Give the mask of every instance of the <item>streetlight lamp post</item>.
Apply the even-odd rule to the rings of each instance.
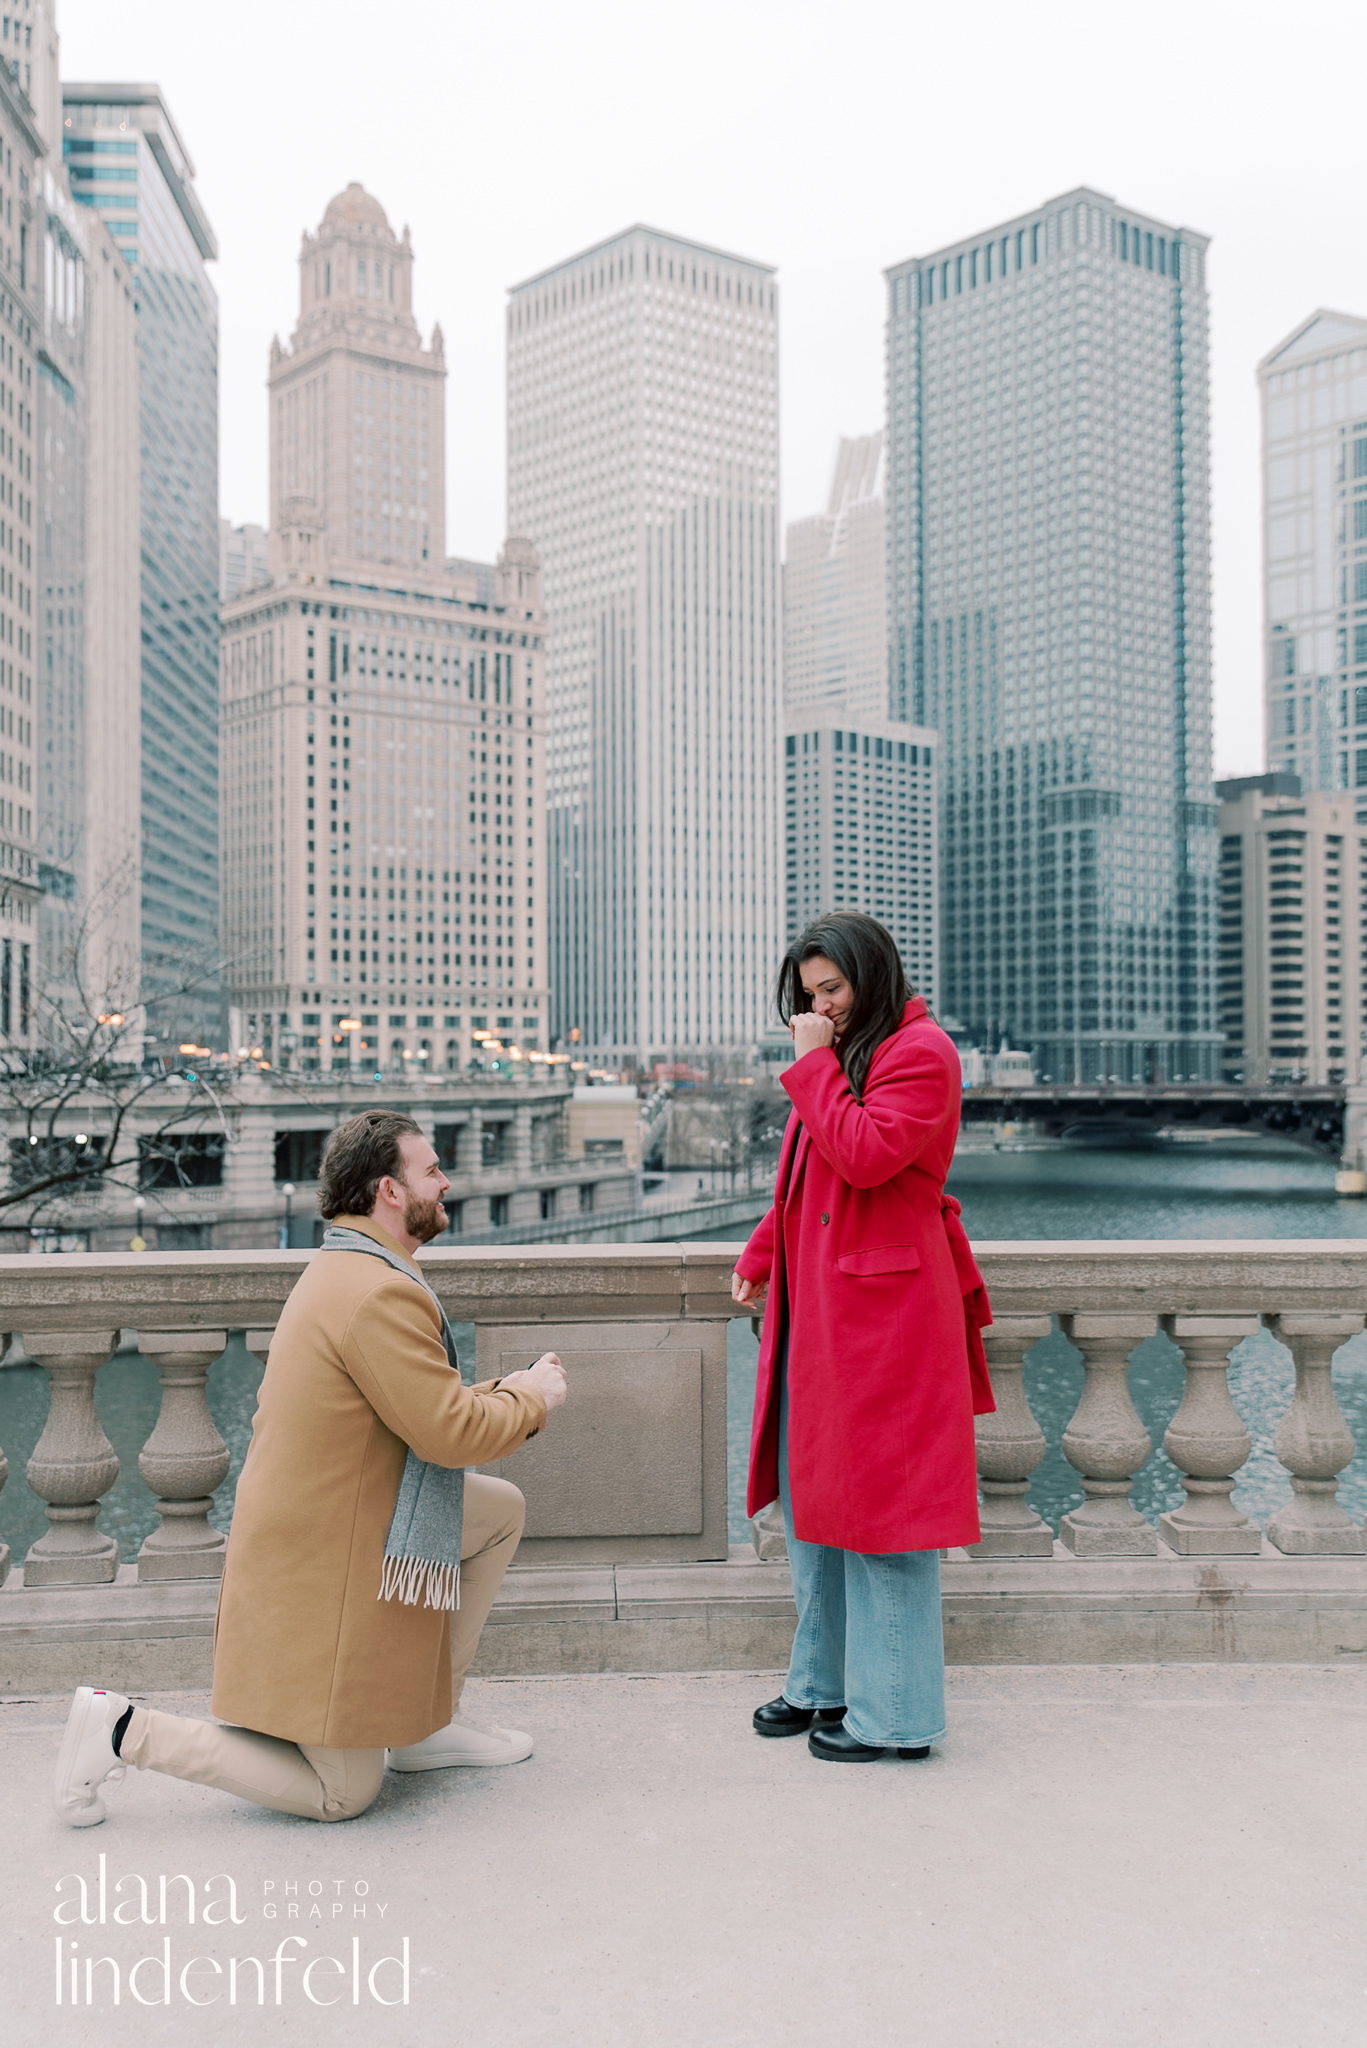
[[[295,1191],[294,1183],[285,1182],[282,1189],[285,1203],[285,1218],[279,1234],[278,1249],[289,1249],[291,1241],[292,1201]]]

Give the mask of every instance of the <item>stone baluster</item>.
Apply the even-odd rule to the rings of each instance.
[[[995,1413],[976,1416],[977,1465],[982,1497],[980,1517],[981,1541],[966,1547],[972,1557],[1052,1557],[1053,1533],[1026,1500],[1030,1476],[1046,1455],[1046,1439],[1027,1401],[1023,1381],[1025,1351],[1052,1331],[1049,1316],[1004,1316],[982,1333],[997,1406]]]
[[[1062,1439],[1065,1456],[1080,1473],[1085,1497],[1083,1505],[1062,1518],[1059,1538],[1080,1558],[1157,1554],[1157,1532],[1128,1500],[1134,1479],[1148,1459],[1152,1444],[1130,1397],[1127,1378],[1129,1356],[1139,1343],[1157,1332],[1157,1318],[1150,1315],[1080,1313],[1063,1320],[1067,1332],[1084,1355],[1086,1377],[1082,1397]]]
[[[1278,1427],[1274,1441],[1278,1458],[1292,1475],[1293,1499],[1268,1524],[1266,1536],[1276,1548],[1289,1555],[1362,1555],[1367,1552],[1367,1531],[1355,1524],[1337,1500],[1337,1475],[1354,1458],[1355,1442],[1332,1387],[1331,1360],[1338,1347],[1365,1327],[1362,1313],[1294,1313],[1276,1317],[1274,1331],[1291,1348],[1297,1376],[1292,1400]]]
[[[1182,1556],[1258,1555],[1262,1542],[1261,1528],[1232,1505],[1235,1476],[1251,1451],[1251,1439],[1232,1400],[1228,1385],[1229,1352],[1239,1340],[1260,1330],[1257,1316],[1177,1316],[1171,1320],[1170,1333],[1185,1355],[1186,1374],[1183,1398],[1164,1437],[1164,1448],[1181,1475],[1186,1497],[1183,1505],[1160,1516],[1159,1533],[1172,1549]]]
[[[29,1485],[45,1502],[49,1529],[29,1550],[24,1565],[24,1586],[85,1585],[112,1582],[118,1573],[119,1545],[98,1528],[99,1500],[118,1479],[119,1461],[97,1418],[94,1397],[96,1373],[113,1355],[120,1334],[116,1330],[35,1335],[30,1353],[49,1376],[51,1395],[47,1422],[26,1468]]]
[[[212,1493],[229,1471],[230,1455],[212,1420],[206,1400],[207,1372],[227,1344],[227,1331],[179,1331],[140,1334],[139,1350],[156,1361],[161,1381],[161,1403],[157,1422],[139,1457],[139,1471],[156,1496],[160,1522],[144,1542],[138,1558],[139,1581],[221,1576],[227,1537],[207,1522]]]

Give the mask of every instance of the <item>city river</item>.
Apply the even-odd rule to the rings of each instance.
[[[957,1159],[950,1182],[973,1240],[1316,1238],[1367,1237],[1367,1202],[1334,1196],[1332,1163],[1285,1146],[1232,1142],[1122,1151],[1071,1149],[967,1153]],[[152,1498],[137,1473],[137,1454],[155,1422],[158,1382],[152,1365],[126,1352],[99,1372],[98,1412],[121,1460],[120,1479],[103,1504],[101,1521],[130,1558],[155,1522]],[[1290,1354],[1264,1331],[1239,1346],[1231,1374],[1232,1392],[1256,1443],[1235,1498],[1246,1511],[1264,1521],[1290,1489],[1270,1450],[1275,1427],[1291,1396]],[[1082,1498],[1076,1475],[1061,1454],[1060,1439],[1082,1387],[1079,1353],[1057,1332],[1034,1348],[1026,1364],[1026,1392],[1046,1434],[1050,1451],[1032,1481],[1031,1499],[1051,1523]],[[47,1384],[37,1367],[0,1369],[0,1444],[9,1460],[10,1478],[0,1495],[0,1538],[10,1543],[16,1564],[45,1527],[41,1504],[24,1483],[23,1470],[47,1415]],[[238,1335],[210,1373],[209,1404],[234,1461],[212,1518],[226,1527],[236,1475],[246,1450],[260,1369]],[[732,1541],[744,1541],[749,1531],[743,1513],[744,1470],[757,1350],[749,1320],[729,1325],[729,1469]],[[1344,1477],[1341,1498],[1358,1518],[1367,1513],[1367,1340],[1367,1335],[1345,1345],[1334,1366],[1337,1392],[1359,1444],[1358,1456]],[[1181,1360],[1161,1335],[1138,1349],[1130,1374],[1133,1397],[1157,1446],[1181,1396]],[[1136,1499],[1150,1516],[1181,1498],[1175,1471],[1159,1447],[1140,1476]],[[474,1346],[469,1326],[456,1331],[462,1349]]]

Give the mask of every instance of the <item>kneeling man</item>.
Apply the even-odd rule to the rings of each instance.
[[[532,1753],[529,1736],[476,1723],[459,1711],[460,1691],[491,1605],[523,1531],[524,1499],[516,1486],[462,1468],[501,1459],[538,1432],[567,1393],[563,1365],[549,1352],[527,1370],[475,1387],[462,1383],[444,1314],[414,1259],[419,1247],[445,1231],[447,1178],[415,1121],[398,1113],[355,1116],[332,1135],[322,1163],[319,1206],[332,1225],[288,1299],[272,1341],[248,1454],[239,1479],[215,1631],[212,1709],[230,1727],[153,1711],[105,1689],[77,1690],[55,1774],[54,1804],[74,1827],[102,1822],[101,1782],[123,1763],[216,1787],[273,1809],[328,1822],[357,1816],[375,1800],[385,1771],[513,1763]]]

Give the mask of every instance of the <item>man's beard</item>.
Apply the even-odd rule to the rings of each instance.
[[[421,1244],[430,1242],[445,1232],[448,1220],[441,1199],[422,1200],[406,1191],[404,1226],[407,1234]]]

